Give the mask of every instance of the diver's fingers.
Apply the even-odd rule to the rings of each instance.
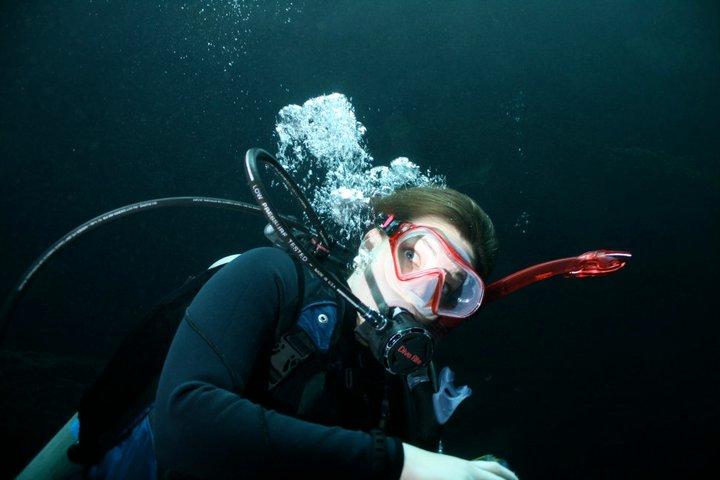
[[[496,477],[506,480],[518,480],[518,477],[510,470],[496,462],[490,461],[476,460],[471,462],[475,466],[485,471],[490,472]]]
[[[474,480],[503,480],[503,478],[493,473],[478,467],[474,465],[474,470],[472,478]]]

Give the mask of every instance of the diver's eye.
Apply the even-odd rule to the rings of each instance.
[[[403,251],[403,255],[404,255],[406,259],[411,260],[411,261],[415,259],[416,255],[415,251],[412,249],[406,249]]]

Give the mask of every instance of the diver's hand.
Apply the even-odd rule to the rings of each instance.
[[[400,480],[518,480],[516,475],[510,470],[495,462],[478,460],[470,461],[448,455],[440,454],[421,449],[403,442],[403,449],[405,458]]]

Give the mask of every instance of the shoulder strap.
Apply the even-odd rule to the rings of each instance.
[[[301,309],[304,303],[305,291],[305,273],[302,265],[299,260],[291,256],[297,272],[298,292],[298,299],[294,311],[289,315],[281,315],[275,333],[275,344],[271,352],[268,389],[271,390],[292,372],[297,365],[308,357],[315,349],[315,345],[303,329],[293,329],[292,327],[300,314]]]
[[[275,332],[274,340],[277,342],[284,332],[291,328],[299,315],[304,303],[305,293],[305,271],[300,261],[292,255],[290,255],[296,270],[298,296],[296,305],[294,311],[289,315],[281,313]]]

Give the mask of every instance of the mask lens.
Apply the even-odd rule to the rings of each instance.
[[[436,268],[438,261],[438,247],[426,233],[414,231],[403,236],[398,243],[397,247],[396,256],[400,275],[408,275],[432,268]]]
[[[437,284],[437,280],[435,276],[430,278],[421,278],[412,280],[407,282],[407,291],[412,294],[419,303],[419,306],[426,306],[432,301]]]

